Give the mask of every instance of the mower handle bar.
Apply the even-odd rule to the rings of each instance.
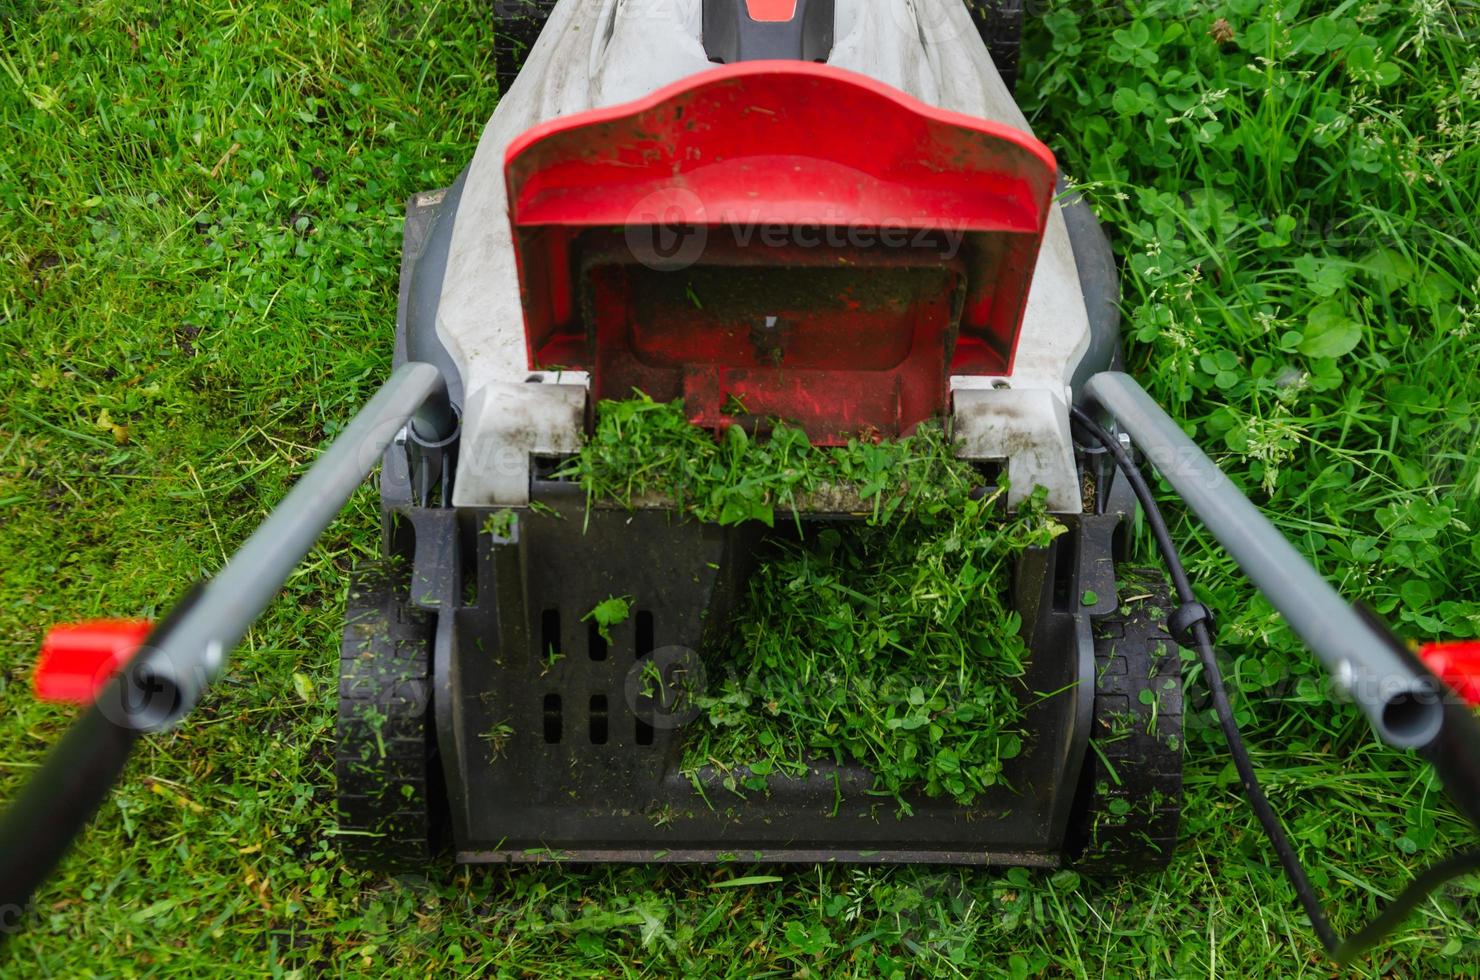
[[[1106,411],[1137,446],[1328,669],[1340,690],[1354,701],[1383,740],[1396,748],[1424,750],[1439,737],[1445,721],[1444,689],[1433,676],[1395,646],[1391,638],[1346,601],[1337,592],[1132,377],[1118,371],[1094,375],[1085,387],[1086,398]]]
[[[399,367],[217,575],[200,589],[186,614],[155,642],[150,642],[122,674],[123,687],[115,721],[141,732],[163,731],[177,724],[198,702],[206,687],[223,672],[228,655],[407,424],[436,426],[441,418],[428,408],[445,399],[445,386],[439,369],[429,364],[412,362]]]
[[[1085,394],[1114,418],[1330,671],[1339,688],[1359,706],[1383,740],[1398,748],[1421,749],[1437,738],[1443,723],[1442,691],[1431,674],[1393,648],[1391,639],[1350,606],[1132,377],[1118,372],[1102,372],[1089,380]],[[123,726],[147,733],[172,728],[197,704],[206,687],[221,674],[228,655],[407,423],[429,436],[444,437],[447,418],[433,408],[445,400],[445,384],[436,366],[411,362],[399,368],[215,578],[203,587],[186,615],[122,673]]]
[[[111,790],[141,734],[172,728],[197,704],[209,684],[222,673],[228,655],[336,515],[405,428],[409,442],[429,435],[449,439],[453,433],[439,430],[453,419],[445,407],[446,389],[439,369],[424,363],[408,363],[394,373],[213,580],[195,586],[153,630],[133,659],[107,683],[0,816],[0,907],[24,907]]]

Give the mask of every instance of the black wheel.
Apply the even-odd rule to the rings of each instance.
[[[1023,25],[1023,0],[968,0],[968,8],[993,61],[1009,92],[1014,92],[1018,77]]]
[[[350,862],[373,870],[400,871],[424,866],[433,855],[441,793],[431,716],[430,660],[433,619],[424,611],[410,607],[401,597],[386,566],[377,564],[357,570],[351,581],[341,654],[336,756],[341,851]]]
[[[501,98],[506,94],[524,64],[526,56],[538,38],[557,0],[496,0],[494,5],[496,17],[494,48],[496,74]]]
[[[1168,865],[1178,837],[1182,797],[1183,701],[1180,651],[1166,629],[1166,619],[1173,607],[1168,586],[1158,573],[1138,570],[1121,573],[1120,609],[1095,623],[1096,685],[1091,743],[1084,766],[1068,848],[1076,868],[1096,873],[1121,874],[1162,869]]]

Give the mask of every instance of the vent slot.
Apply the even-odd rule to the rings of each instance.
[[[608,700],[605,694],[591,695],[589,709],[589,728],[590,742],[595,745],[605,745],[608,740]]]
[[[640,717],[635,719],[635,739],[637,744],[641,746],[651,746],[654,741],[654,729],[652,725]]]
[[[541,616],[541,638],[540,657],[552,659],[561,654],[560,617],[558,609],[545,609]]]
[[[561,742],[563,734],[563,724],[561,696],[555,693],[545,695],[543,702],[543,719],[544,741],[548,744],[557,744]]]
[[[603,661],[607,659],[608,653],[608,644],[606,640],[601,634],[599,626],[594,620],[588,623],[587,638],[587,645],[589,656],[592,661]]]
[[[635,626],[635,649],[636,657],[640,659],[647,656],[655,650],[655,630],[653,614],[649,611],[641,610],[636,613]]]
[[[480,533],[474,531],[470,533],[462,533],[461,562],[461,572],[463,580],[463,606],[469,608],[477,607],[482,579],[481,570],[482,556],[488,555],[491,562],[490,550],[481,546],[485,539]]]
[[[1061,535],[1055,542],[1053,591],[1055,609],[1066,611],[1076,609],[1080,604],[1080,597],[1073,592],[1077,581],[1078,543],[1078,535],[1074,533]]]
[[[566,463],[574,457],[570,455],[548,455],[532,454],[530,458],[531,468],[531,481],[539,483],[563,483],[570,482],[571,478],[567,476],[557,476],[557,474]]]

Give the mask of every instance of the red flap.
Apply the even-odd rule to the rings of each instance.
[[[506,172],[531,368],[556,366],[593,371],[596,397],[624,397],[638,380],[653,397],[677,397],[685,383],[682,363],[657,379],[651,369],[679,349],[654,351],[652,337],[633,336],[654,326],[659,313],[670,336],[686,325],[694,335],[678,347],[704,349],[703,363],[759,380],[757,389],[714,393],[724,397],[789,391],[787,349],[763,339],[752,349],[721,355],[752,331],[756,293],[730,303],[694,293],[684,305],[654,305],[670,289],[654,280],[698,267],[855,270],[853,283],[830,282],[811,304],[794,289],[779,294],[774,312],[809,351],[827,346],[813,335],[829,331],[837,335],[839,386],[857,384],[852,372],[877,369],[849,362],[858,323],[873,331],[890,322],[917,347],[875,378],[879,385],[904,390],[904,417],[876,420],[830,406],[825,424],[803,403],[768,404],[777,414],[807,424],[811,433],[839,418],[888,432],[946,410],[948,374],[1008,374],[1054,189],[1056,167],[1050,151],[1035,139],[1011,127],[933,108],[865,76],[808,62],[774,61],[727,65],[693,76],[637,102],[552,120],[514,140],[507,150]],[[879,268],[897,270],[901,296],[875,296]],[[643,352],[608,357],[597,349],[614,344]]]

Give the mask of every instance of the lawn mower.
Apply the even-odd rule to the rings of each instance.
[[[353,577],[343,644],[336,767],[344,853],[375,868],[417,869],[447,850],[458,863],[715,861],[1004,864],[1126,872],[1164,866],[1176,845],[1181,789],[1183,687],[1180,645],[1196,650],[1244,787],[1327,948],[1345,957],[1368,944],[1431,887],[1476,863],[1472,856],[1441,865],[1369,931],[1343,945],[1331,932],[1242,749],[1212,651],[1212,614],[1196,600],[1135,454],[1154,465],[1322,660],[1386,743],[1425,755],[1464,814],[1480,826],[1480,727],[1461,695],[1475,695],[1476,649],[1449,645],[1417,653],[1339,596],[1121,368],[1117,274],[1107,237],[1012,100],[1021,6],[934,0],[566,0],[498,4],[504,93],[470,164],[451,186],[416,195],[408,206],[392,379],[228,565],[157,626],[90,624],[52,632],[37,685],[90,706],[0,825],[0,885],[23,901],[96,808],[139,735],[179,724],[224,667],[227,654],[356,486],[379,463],[384,559]],[[768,539],[857,519],[857,500],[826,494],[799,507],[792,528],[698,523],[657,498],[626,507],[588,500],[564,468],[591,432],[596,404],[636,392],[683,404],[691,425],[720,434],[737,425],[759,439],[780,419],[823,447],[856,438],[897,439],[939,421],[987,485],[1005,472],[1014,505],[1036,490],[1068,532],[1017,560],[1010,593],[1031,658],[1022,684],[1030,736],[1000,787],[970,804],[919,795],[903,814],[881,808],[868,771],[828,761],[740,800],[723,792],[723,771],[677,771],[691,712],[681,690],[706,664]],[[1167,561],[1173,586],[1126,585],[1127,531],[1140,509]],[[632,615],[607,629],[586,614],[612,595],[629,596]]]

